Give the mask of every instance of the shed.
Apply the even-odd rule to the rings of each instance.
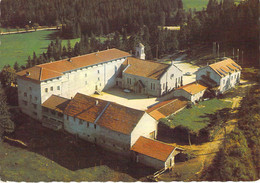
[[[174,96],[179,97],[184,97],[194,103],[195,102],[200,100],[203,96],[207,88],[207,87],[198,82],[194,82],[183,86],[174,91]]]
[[[148,166],[152,167],[156,169],[163,169],[171,168],[174,164],[174,157],[183,150],[159,141],[141,136],[132,147],[131,149],[133,152],[134,158],[137,163],[141,163]]]

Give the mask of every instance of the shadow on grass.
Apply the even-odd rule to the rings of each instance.
[[[98,172],[98,166],[104,165],[118,172],[125,173],[131,176],[136,179],[142,178],[154,173],[157,170],[131,162],[130,159],[121,157],[116,154],[101,148],[92,143],[79,139],[77,139],[72,135],[65,132],[58,132],[41,126],[39,122],[35,121],[24,115],[21,115],[19,121],[24,121],[23,123],[19,122],[20,123],[14,133],[8,136],[11,138],[18,139],[24,142],[29,147],[25,147],[13,142],[7,141],[10,145],[26,149],[27,150],[41,155],[49,159],[70,170],[74,171],[87,168],[96,167]]]
[[[55,40],[58,36],[59,38],[60,32],[59,31],[47,30],[45,31],[53,31],[53,32],[47,35],[42,39],[46,40]]]

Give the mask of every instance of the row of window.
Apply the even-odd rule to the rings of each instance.
[[[24,92],[24,97],[27,97],[28,96],[26,92]],[[34,99],[36,101],[39,99],[35,96]],[[33,95],[30,95],[30,99],[31,101],[33,97],[31,96]]]
[[[50,88],[50,91],[53,91],[54,89],[54,87],[52,85]],[[47,93],[49,91],[48,88],[45,88],[45,92]],[[57,90],[60,90],[60,86],[57,86]]]
[[[23,103],[23,105],[27,106],[28,104],[28,102],[24,100],[22,101]],[[33,108],[36,109],[37,109],[37,104],[32,103]]]

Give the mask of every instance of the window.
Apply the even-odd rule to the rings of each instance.
[[[87,73],[85,73],[85,77],[87,77]]]
[[[57,90],[60,90],[60,86],[57,86]]]
[[[81,125],[83,124],[83,123],[81,119],[79,121],[80,126]]]
[[[45,88],[45,92],[47,93],[48,92],[48,88]]]
[[[48,112],[48,108],[43,107],[43,111],[45,112]]]
[[[27,97],[27,93],[25,91],[24,93],[24,97]]]
[[[98,75],[100,73],[98,69],[97,71]]]
[[[85,85],[87,85],[87,83],[89,82],[85,81]]]
[[[69,120],[69,116],[67,114],[67,120]]]
[[[131,86],[131,78],[127,78],[127,84],[130,84]]]
[[[27,105],[27,101],[24,101],[23,99],[23,103],[26,107]]]
[[[58,115],[59,117],[63,117],[64,115],[63,114],[59,112]]]
[[[34,98],[36,102],[38,99],[37,97]]]
[[[151,90],[155,90],[155,83],[151,83]]]
[[[225,80],[223,78],[223,84],[225,84]]]
[[[117,71],[117,66],[115,66],[115,74]]]
[[[29,88],[30,92],[32,89],[30,86]]]
[[[51,109],[51,114],[54,115],[56,114],[56,112],[52,110]]]
[[[94,128],[96,129],[96,124],[94,124]]]
[[[98,81],[100,81],[100,77],[98,77]]]
[[[30,100],[32,100],[32,95],[30,95]]]
[[[163,91],[165,88],[165,83],[163,83]]]
[[[53,87],[54,86],[50,87],[50,91],[53,91]]]
[[[37,112],[33,112],[34,115],[37,116]]]
[[[37,104],[33,104],[34,109],[37,109]]]
[[[89,122],[87,122],[87,127],[89,127]]]
[[[170,78],[172,79],[174,76],[174,74],[171,74]]]

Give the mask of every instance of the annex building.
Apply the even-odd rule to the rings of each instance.
[[[219,62],[214,63],[199,69],[196,73],[196,80],[202,83],[207,86],[214,91],[216,95],[221,94],[225,92],[236,85],[240,83],[240,79],[242,67],[237,64],[236,62],[229,58],[225,58],[225,59]]]

